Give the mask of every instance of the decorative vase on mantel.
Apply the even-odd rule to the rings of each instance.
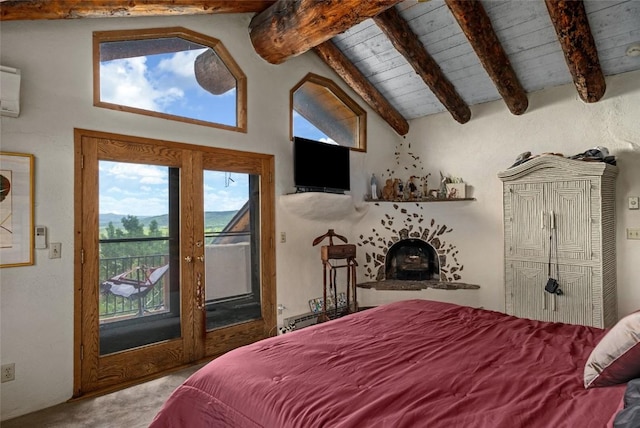
[[[378,199],[377,180],[375,176],[375,174],[372,174],[370,182],[371,192],[371,198],[372,200],[376,200]]]

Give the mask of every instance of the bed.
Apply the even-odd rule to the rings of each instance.
[[[416,299],[392,303],[258,342],[229,352],[201,368],[173,392],[151,424],[151,428],[184,427],[286,428],[291,427],[394,427],[472,427],[476,428],[599,427],[612,426],[614,417],[623,407],[624,383],[585,388],[585,364],[607,332],[598,328],[523,319],[492,311],[440,302]]]

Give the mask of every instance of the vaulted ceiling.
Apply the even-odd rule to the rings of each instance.
[[[254,0],[83,0],[0,0],[0,16],[3,21],[22,20],[141,16],[167,16],[220,13],[255,13],[248,29],[255,51],[268,62],[278,64],[310,50],[321,57],[375,111],[401,136],[409,132],[408,120],[446,111],[461,124],[473,119],[469,106],[502,99],[507,110],[516,115],[527,114],[528,93],[573,82],[581,99],[589,103],[599,101],[606,93],[605,77],[640,69],[640,0],[376,0]]]

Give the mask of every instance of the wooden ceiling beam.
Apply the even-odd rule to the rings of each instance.
[[[597,50],[587,17],[583,2],[579,1],[545,0],[546,5],[565,57],[570,72],[579,95],[583,101],[590,103],[599,101],[605,93],[606,87],[605,79],[599,61]]]
[[[472,115],[469,107],[457,92],[455,88],[441,70],[439,66],[426,50],[424,46],[413,32],[406,21],[402,18],[395,8],[390,8],[373,18],[378,26],[396,48],[405,58],[444,106],[459,123],[467,123]]]
[[[528,106],[528,98],[516,75],[504,50],[494,31],[490,20],[479,0],[444,0],[463,31],[477,55],[481,63],[487,72],[510,111],[515,115],[519,115],[525,112]]]
[[[331,41],[327,41],[313,48],[314,52],[331,68],[382,118],[400,135],[404,135],[408,133],[409,129],[409,125],[407,121],[366,78],[344,54]]]
[[[86,18],[158,16],[172,16],[221,13],[254,13],[263,11],[273,4],[276,0],[173,0],[169,1],[163,0],[20,0],[2,0],[0,4],[0,20],[4,21],[23,20],[40,20]]]
[[[291,58],[301,54],[343,32],[362,21],[372,17],[403,0],[343,0],[339,1],[325,0],[278,0],[277,2],[253,18],[249,26],[250,38],[255,50],[263,59],[272,64],[280,64]]]

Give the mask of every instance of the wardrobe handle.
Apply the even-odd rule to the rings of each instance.
[[[544,211],[541,211],[541,229],[544,229],[545,227],[545,222],[544,220],[545,216]]]
[[[554,211],[551,211],[550,214],[550,225],[551,229],[555,229],[555,216]]]

